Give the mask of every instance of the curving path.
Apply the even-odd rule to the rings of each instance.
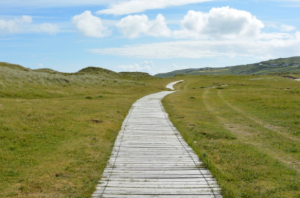
[[[168,118],[168,114],[164,110],[161,103],[161,99],[175,91],[164,91],[158,93],[149,95],[142,98],[135,102],[125,120],[115,143],[112,154],[101,179],[92,197],[96,198],[153,198],[222,198],[219,186],[208,170],[203,167],[197,156],[184,140]],[[167,88],[173,89],[173,85],[181,81],[167,85]]]

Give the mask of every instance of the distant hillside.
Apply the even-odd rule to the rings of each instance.
[[[217,68],[212,68],[206,67],[208,68],[188,69],[178,70],[166,73],[157,74],[154,76],[159,77],[171,77],[177,74],[196,75],[246,75],[257,74],[255,75],[274,73],[300,73],[300,57],[293,57],[289,58],[281,58],[262,62],[253,64],[233,66]]]
[[[29,71],[31,70],[20,65],[3,62],[0,62],[0,67],[3,67],[13,69],[25,71]]]
[[[5,68],[10,69],[21,71],[32,72],[44,73],[51,74],[57,74],[66,76],[75,75],[95,75],[104,77],[109,78],[133,79],[154,78],[156,77],[149,75],[151,74],[140,72],[121,72],[119,73],[106,69],[103,68],[90,66],[80,70],[78,72],[72,73],[65,73],[46,68],[36,69],[32,69],[26,68],[20,65],[3,62],[0,62],[0,70]]]
[[[32,71],[45,73],[56,74],[61,74],[63,73],[50,69],[46,68],[42,68],[40,69],[36,69]]]
[[[43,98],[60,97],[72,92],[74,88],[83,89],[87,88],[87,89],[99,87],[119,87],[123,88],[133,86],[144,86],[148,84],[144,80],[155,78],[146,73],[134,72],[119,73],[102,68],[90,67],[85,68],[75,73],[66,73],[60,72],[50,69],[32,69],[26,68],[20,65],[0,62],[0,98],[6,97],[7,98],[13,97],[14,98]],[[69,91],[60,91],[64,89]],[[1,109],[1,103],[0,105],[0,111]]]
[[[117,75],[117,73],[113,71],[106,69],[98,67],[89,67],[82,69],[76,73],[81,73],[96,74],[110,74]]]
[[[155,77],[147,73],[141,72],[120,72],[119,74],[123,76],[124,77],[137,78],[135,79],[146,78],[155,78]]]

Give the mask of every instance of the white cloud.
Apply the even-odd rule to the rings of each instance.
[[[99,37],[101,38],[110,35],[110,31],[105,27],[104,27],[102,22],[100,18],[93,16],[90,11],[86,11],[82,13],[82,14],[74,16],[72,19],[73,24],[75,25],[80,32],[86,36],[91,37]]]
[[[224,38],[228,39],[247,38],[256,38],[261,34],[261,30],[264,26],[263,22],[259,20],[254,16],[248,12],[227,7],[223,7],[219,8],[213,8],[207,13],[193,11],[189,11],[188,13],[181,22],[183,30],[173,32],[175,37],[184,37],[207,38]]]
[[[214,1],[212,0],[129,0],[125,1],[121,1],[117,3],[112,3],[109,7],[108,9],[101,10],[96,13],[99,14],[105,14],[122,15],[134,13],[138,13],[153,9],[161,9],[172,6],[179,6],[189,4],[201,3],[203,2]]]
[[[128,46],[117,48],[96,49],[90,50],[92,53],[96,53],[102,55],[114,55],[138,58],[153,59],[185,58],[190,58],[194,59],[214,57],[260,57],[264,59],[270,58],[290,56],[298,56],[300,53],[300,32],[297,32],[294,36],[288,39],[254,40],[234,40],[212,41],[208,40],[204,41],[199,40],[197,41],[182,41],[158,43],[137,45]]]
[[[53,24],[47,23],[45,23],[34,27],[35,31],[41,33],[56,34],[59,30],[58,26]]]
[[[273,39],[282,40],[293,39],[294,37],[294,35],[286,33],[261,33],[259,37],[260,40],[275,40]]]
[[[4,8],[7,7],[25,7],[36,8],[55,7],[63,7],[78,6],[97,5],[107,5],[113,3],[117,3],[121,1],[121,0],[73,0],[41,0],[26,0],[28,1],[20,0],[2,0],[4,1],[0,1],[0,7]]]
[[[102,19],[102,22],[105,27],[115,27],[116,25],[119,21],[119,20],[104,19]]]
[[[156,37],[168,37],[172,34],[170,30],[167,26],[165,19],[163,15],[159,14],[155,20],[154,21],[150,21],[146,15],[130,15],[122,19],[121,20],[117,25],[118,28],[126,37],[131,38],[136,38],[140,36],[140,34],[144,34]]]
[[[17,18],[10,20],[0,20],[0,29],[3,35],[4,34],[13,34],[20,33],[22,31],[21,26],[25,24],[29,24],[32,23],[32,18],[29,16],[22,16],[21,18]]]
[[[284,24],[279,24],[281,23],[267,21],[266,23],[265,21],[266,27],[270,28],[275,29],[278,31],[279,30],[283,32],[290,32],[296,30],[297,28],[293,26]]]
[[[277,23],[273,21],[264,21],[265,27],[268,28],[278,29],[278,23]]]
[[[147,60],[145,61],[140,64],[134,63],[136,64],[128,65],[122,65],[118,67],[120,69],[124,71],[128,71],[135,72],[133,71],[144,72],[149,72],[153,69],[152,68],[154,65],[152,61],[147,61]]]
[[[278,0],[276,1],[281,1],[285,3],[288,3],[289,6],[294,7],[299,7],[300,6],[299,2],[300,4],[300,0]],[[291,4],[291,3],[295,3],[296,4]]]
[[[167,24],[165,18],[162,14],[159,14],[155,20],[155,21],[150,22],[149,27],[148,34],[155,37],[163,36],[164,37],[169,37],[171,35],[171,31],[167,26]]]
[[[59,27],[56,25],[48,23],[40,24],[33,24],[33,21],[31,16],[21,16],[23,17],[6,20],[1,20],[0,18],[0,30],[1,30],[0,34],[4,35],[8,34],[12,34],[31,33],[42,33],[55,34],[59,31]]]
[[[212,8],[208,13],[198,12],[192,10],[188,12],[181,22],[182,29],[172,31],[168,28],[165,17],[161,14],[158,15],[156,19],[152,21],[145,15],[130,15],[122,19],[117,24],[117,26],[124,35],[129,38],[136,38],[143,34],[150,36],[159,37],[185,38],[200,39],[259,39],[261,35],[261,30],[264,26],[263,22],[259,20],[254,16],[248,12],[227,7],[223,7],[219,8]]]
[[[148,30],[148,26],[149,20],[147,16],[145,15],[133,15],[135,16],[130,15],[122,19],[121,20],[117,25],[118,28],[126,37],[131,38],[135,38],[139,37],[141,33],[146,33]]]
[[[288,32],[296,30],[296,27],[288,25],[282,24],[281,27],[281,31],[286,32]]]
[[[300,32],[298,30],[295,34],[295,35],[298,40],[300,40]]]

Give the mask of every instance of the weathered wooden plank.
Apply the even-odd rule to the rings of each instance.
[[[162,175],[128,175],[128,176],[120,174],[114,174],[110,175],[110,174],[108,175],[103,175],[103,177],[105,177],[113,179],[123,177],[121,178],[136,179],[143,179],[141,178],[148,179],[155,179],[159,178],[164,179],[181,178],[209,178],[213,177],[210,175],[199,175],[201,174],[195,175]]]
[[[199,195],[142,195],[142,198],[199,198]],[[101,197],[106,198],[141,198],[141,195],[104,195]],[[220,195],[215,195],[217,196],[211,195],[201,195],[201,198],[222,198],[222,196]]]
[[[132,185],[129,187],[146,186],[150,185],[157,186],[183,186],[181,185],[187,186],[191,186],[204,185],[207,187],[208,182],[211,186],[219,187],[218,186],[217,182],[213,181],[204,181],[206,180],[200,181],[180,181],[176,182],[172,181],[157,181],[153,182],[151,181],[147,181],[133,182],[129,180],[127,181],[110,181],[108,184],[108,186],[112,186],[117,185],[115,186]],[[102,186],[103,186],[108,183],[102,182],[97,185]]]
[[[200,182],[204,181],[211,182],[216,182],[215,178],[170,178],[156,178],[142,179],[138,178],[134,179],[122,178],[117,178],[113,180],[111,180],[107,178],[104,178],[98,182],[100,183],[106,181],[114,181],[131,182],[165,182]]]
[[[148,188],[146,187],[153,188],[169,188],[167,189],[174,188],[208,188],[208,187],[206,182],[200,183],[168,183],[170,184],[163,183],[159,184],[153,183],[119,183],[117,182],[113,183],[114,182],[109,182],[107,186],[108,187],[113,187],[128,188],[132,187],[139,188]],[[211,182],[210,187],[220,190],[218,184],[216,183],[212,184]],[[96,187],[106,187],[106,184],[101,184]]]
[[[198,169],[182,170],[151,170],[143,171],[133,170],[131,169],[127,170],[121,169],[121,171],[118,171],[120,170],[116,168],[113,172],[115,173],[126,174],[130,173],[141,174],[154,174],[152,173],[159,174],[199,174],[200,171],[203,174],[210,174],[210,171],[206,169],[203,168],[202,170]]]
[[[142,163],[149,162],[153,162],[151,163],[156,162],[154,163],[159,162],[166,162],[167,159],[168,161],[168,163],[177,163],[184,162],[191,163],[195,162],[191,159],[174,158],[165,159],[161,158],[147,158],[143,159],[139,158],[134,159],[130,158],[117,158],[116,162],[124,162],[122,163],[133,162],[137,163],[142,162]]]
[[[131,164],[127,164],[123,163],[125,164],[119,164],[109,165],[106,167],[113,168],[120,168],[120,167],[128,169],[137,169],[135,170],[142,169],[150,169],[152,168],[153,170],[158,169],[187,169],[196,168],[195,165],[191,164],[171,164],[173,165],[168,164],[164,163],[166,164],[158,163],[160,164],[154,163],[139,164],[135,163]],[[203,166],[202,165],[201,163],[199,167]]]
[[[118,153],[114,153],[113,155],[118,154],[119,157],[126,156],[126,157],[130,156],[147,157],[151,156],[164,157],[170,156],[187,157],[191,155],[187,154],[185,150],[178,151],[178,153],[167,152],[160,155],[160,152],[158,151],[154,152],[146,151],[137,151],[135,152],[131,150],[123,150]]]
[[[170,195],[191,194],[196,195],[194,194],[203,195],[214,195],[212,194],[217,193],[220,191],[217,189],[203,188],[191,189],[185,188],[187,189],[169,189],[149,188],[120,188],[108,187],[105,189],[105,193],[108,194],[112,193],[117,194],[138,194],[142,195],[146,194],[151,195],[160,194],[158,195],[166,194]]]

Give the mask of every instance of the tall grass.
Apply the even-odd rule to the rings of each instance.
[[[42,97],[59,97],[67,94],[73,91],[72,88],[83,88],[87,86],[92,87],[103,87],[108,86],[125,87],[133,85],[145,85],[145,82],[136,81],[131,79],[113,78],[108,76],[89,74],[67,74],[53,73],[33,71],[25,71],[17,69],[13,69],[6,67],[0,67],[0,97],[25,97],[29,98]],[[60,90],[58,92],[55,90]]]

